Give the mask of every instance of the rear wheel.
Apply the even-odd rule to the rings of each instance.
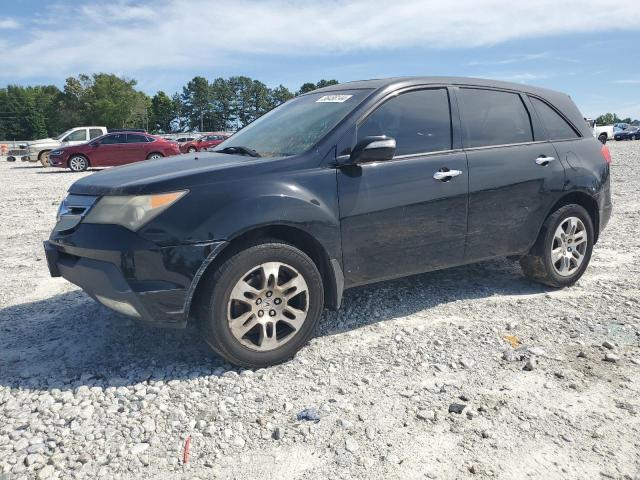
[[[188,149],[188,153],[193,153],[197,151],[198,150],[194,147],[189,147]]]
[[[68,164],[70,171],[79,172],[86,171],[89,165],[88,159],[81,155],[74,155],[69,159]]]
[[[598,138],[599,140],[602,144],[606,144],[607,140],[607,135],[603,133],[601,134],[600,134]]]
[[[147,160],[156,160],[164,157],[161,153],[157,152],[152,152],[147,156]]]
[[[208,279],[203,292],[199,317],[200,328],[204,338],[214,351],[233,364],[253,368],[264,367],[282,362],[292,357],[308,340],[313,333],[322,313],[324,301],[321,275],[313,261],[304,253],[291,245],[275,240],[268,240],[251,245],[235,254],[218,267]]]
[[[594,239],[594,227],[590,216],[584,208],[578,205],[570,204],[562,207],[550,215],[545,222],[537,240],[529,253],[520,259],[520,263],[526,276],[541,283],[555,287],[563,287],[572,285],[582,276],[587,267],[591,257]]]

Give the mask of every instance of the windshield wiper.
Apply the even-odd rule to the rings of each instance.
[[[219,150],[214,150],[214,152],[228,154],[236,154],[245,155],[253,157],[260,157],[260,154],[254,150],[247,147],[241,146],[229,146]]]

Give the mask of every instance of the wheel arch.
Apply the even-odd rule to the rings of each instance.
[[[595,198],[591,195],[582,191],[572,191],[561,197],[551,208],[547,213],[545,220],[554,212],[565,205],[572,204],[576,204],[582,206],[588,212],[593,224],[594,230],[594,245],[597,241],[599,236],[600,224],[599,206]]]
[[[207,280],[215,272],[216,268],[232,256],[247,246],[264,239],[274,239],[283,241],[292,245],[299,249],[309,256],[315,264],[322,277],[325,301],[325,306],[335,310],[339,308],[341,302],[343,289],[343,275],[340,264],[335,259],[331,259],[328,253],[319,240],[302,228],[286,224],[272,224],[258,227],[239,233],[210,255],[214,258],[209,259],[203,264],[204,270],[194,278],[194,283],[189,290],[185,306],[185,316],[187,320],[194,318],[194,313],[200,304]]]

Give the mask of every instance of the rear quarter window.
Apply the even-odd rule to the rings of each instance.
[[[529,142],[533,141],[533,132],[530,116],[519,94],[510,92],[469,88],[459,88],[458,93],[458,98],[462,109],[463,129],[466,147],[470,148],[497,145],[503,145]]]
[[[580,137],[571,125],[557,112],[549,105],[545,102],[535,97],[529,97],[535,110],[548,134],[550,140],[559,140],[579,138]]]

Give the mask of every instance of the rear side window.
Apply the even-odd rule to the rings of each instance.
[[[451,120],[448,94],[446,89],[431,89],[404,93],[385,102],[372,113],[359,127],[357,136],[359,141],[368,136],[377,136],[384,135],[394,138],[397,146],[396,151],[397,156],[431,152],[451,149]]]
[[[549,136],[549,140],[558,140],[579,138],[579,136],[566,120],[559,115],[556,111],[545,102],[534,97],[529,97]]]
[[[101,129],[90,129],[90,134],[89,132],[90,139],[94,139],[104,134],[103,133]]]
[[[127,143],[147,143],[147,138],[145,135],[139,134],[128,134],[127,137]]]
[[[464,141],[467,148],[529,142],[533,141],[533,135],[530,117],[519,95],[514,93],[481,89],[461,88],[458,92],[458,96],[462,109],[463,123]]]

